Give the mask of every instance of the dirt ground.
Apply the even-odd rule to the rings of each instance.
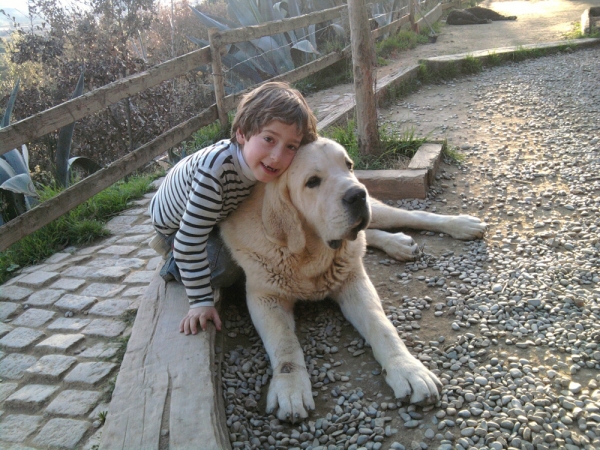
[[[504,47],[563,40],[565,33],[573,30],[573,23],[580,20],[582,12],[589,6],[600,6],[600,0],[533,0],[529,1],[486,1],[480,4],[506,15],[517,15],[519,20],[512,22],[497,22],[486,25],[462,26],[443,26],[436,43],[423,45],[402,54],[399,59],[378,71],[380,77],[415,64],[422,58]],[[458,147],[476,140],[477,136],[459,126],[448,127],[448,119],[452,118],[455,124],[467,118],[470,101],[469,92],[473,87],[468,80],[461,80],[465,95],[450,97],[445,94],[446,85],[425,86],[405,100],[420,108],[392,107],[381,113],[380,124],[387,123],[400,128],[413,128],[419,136],[430,136],[434,139],[445,138],[450,144]],[[425,280],[440,273],[430,269],[420,269],[410,283],[403,283],[401,274],[409,271],[406,264],[391,260],[380,251],[369,250],[365,258],[366,269],[378,291],[384,305],[399,305],[403,296],[422,298],[427,295],[431,300],[430,305],[445,301],[445,295],[436,287],[428,287]],[[362,390],[368,399],[380,403],[393,401],[393,395],[370,351],[354,357],[346,349],[361,348],[361,339],[357,332],[342,319],[341,333],[333,338],[333,343],[340,348],[340,353],[331,357],[331,363],[342,362],[343,367],[337,367],[348,376],[352,385]],[[451,329],[452,317],[447,320],[434,320],[434,306],[422,310],[422,318],[414,322],[415,328],[403,337],[409,347],[416,341],[435,341],[446,335],[451,341],[456,333]],[[303,345],[310,339],[310,329],[317,322],[341,315],[336,306],[325,302],[317,307],[302,305],[297,310],[297,333]],[[435,184],[444,190],[445,204],[439,207],[438,212],[453,214],[460,212],[461,198],[456,189],[461,183],[461,168],[443,163],[440,170],[445,176]],[[465,251],[468,244],[434,233],[407,231],[427,254],[437,255],[452,251],[458,254]],[[396,440],[410,449],[412,443],[425,441],[424,428],[411,430],[404,428],[398,414],[391,411],[388,415],[393,418],[389,424],[392,429],[401,430],[386,439],[382,448],[387,448]],[[308,419],[313,421],[332,412],[335,397],[326,389],[316,397],[317,410]],[[225,330],[222,346],[224,353],[240,345],[250,348],[252,344],[244,336],[228,337]],[[342,94],[351,90],[352,85],[333,88],[315,95],[324,97],[328,94]],[[501,356],[506,347],[501,344],[490,348],[489,356]],[[436,409],[421,410],[425,422],[430,423]],[[444,113],[422,115],[423,105]],[[267,386],[257,409],[264,411]],[[243,315],[248,315],[238,298],[236,309]],[[512,347],[509,351],[518,355],[521,351]],[[286,427],[286,433],[299,427]],[[435,448],[435,441],[426,441]]]

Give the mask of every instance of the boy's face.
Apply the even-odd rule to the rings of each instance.
[[[243,135],[239,129],[235,132],[237,141],[242,147],[242,151],[244,158],[257,180],[263,182],[269,182],[280,176],[289,167],[304,136],[298,130],[295,124],[289,125],[279,121],[272,121],[263,127],[259,133],[247,138]]]

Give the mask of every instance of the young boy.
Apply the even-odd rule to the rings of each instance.
[[[221,330],[221,321],[214,305],[213,288],[229,286],[237,279],[235,266],[218,235],[218,224],[248,196],[255,182],[269,182],[280,176],[290,165],[299,147],[317,139],[316,119],[302,95],[286,83],[270,82],[258,87],[242,98],[232,125],[232,137],[205,148],[181,160],[169,173],[150,203],[149,210],[152,222],[159,235],[149,244],[159,252],[162,245],[172,246],[172,253],[160,274],[166,279],[176,279],[184,284],[190,304],[190,310],[180,324],[180,332],[197,334],[199,325],[205,331],[207,320],[212,320],[217,329]]]

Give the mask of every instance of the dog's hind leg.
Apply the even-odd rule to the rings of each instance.
[[[476,217],[465,215],[452,216],[442,215],[421,211],[411,211],[390,207],[375,199],[370,198],[372,217],[369,226],[370,229],[392,229],[407,228],[445,233],[456,239],[469,240],[482,238],[487,228],[487,224]]]
[[[346,281],[341,291],[333,296],[340,306],[344,316],[348,319],[371,346],[376,360],[380,363],[386,374],[386,381],[393,390],[397,399],[410,399],[410,403],[435,403],[439,398],[440,380],[416,358],[412,356],[398,335],[397,331],[386,316],[375,288],[364,271],[364,267],[360,265]]]
[[[295,326],[293,314],[293,301],[286,302],[273,296],[260,296],[247,291],[247,302],[252,321],[262,340],[270,359],[273,371],[273,377],[271,381],[267,398],[267,414],[273,413],[276,409],[278,419],[293,422],[304,419],[309,416],[307,410],[313,410],[315,406],[312,395],[311,382],[305,364],[303,352],[294,330]]]

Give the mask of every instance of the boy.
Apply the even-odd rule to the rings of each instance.
[[[288,168],[300,146],[312,142],[317,138],[316,119],[302,95],[286,83],[270,82],[260,86],[244,96],[239,104],[232,126],[232,137],[205,148],[185,158],[174,166],[150,203],[149,210],[152,222],[158,234],[149,244],[160,253],[165,244],[172,248],[172,253],[160,274],[166,279],[176,279],[184,284],[190,304],[190,310],[180,324],[180,332],[196,334],[199,326],[205,331],[207,319],[213,321],[218,331],[222,324],[214,305],[213,288],[231,285],[237,276],[236,267],[218,235],[218,224],[248,196],[255,182],[268,182],[277,178]]]

